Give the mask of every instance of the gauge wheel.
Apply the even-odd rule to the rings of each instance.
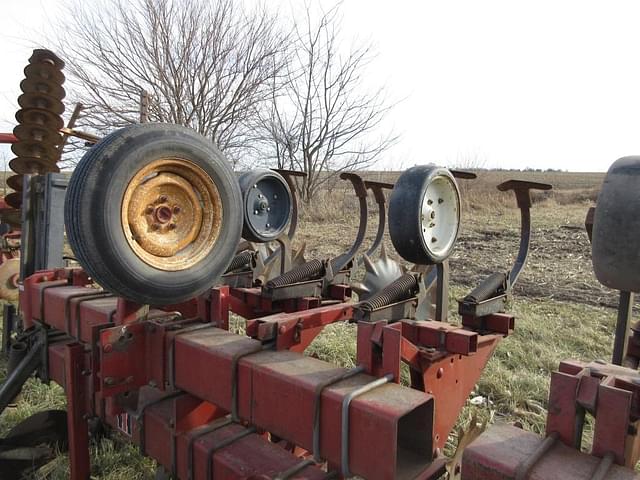
[[[244,220],[242,237],[249,241],[261,243],[273,241],[279,237],[289,225],[292,217],[292,194],[286,181],[281,175],[274,171],[266,169],[256,169],[240,175],[239,182],[243,197],[243,206]]]
[[[65,206],[65,218],[68,240],[80,263],[98,284],[115,294],[143,304],[162,305],[178,303],[202,294],[218,280],[232,259],[239,240],[242,226],[242,211],[240,190],[233,171],[221,152],[208,140],[191,130],[180,126],[167,124],[140,124],[121,129],[106,137],[85,154],[70,179]]]
[[[418,264],[430,264],[441,263],[449,256],[456,242],[460,221],[460,196],[457,184],[452,174],[447,169],[433,165],[424,165],[411,168],[401,174],[392,191],[389,202],[389,231],[394,248],[405,260]]]
[[[592,240],[592,261],[596,278],[604,285],[610,288],[623,291],[640,293],[640,214],[640,189],[638,185],[640,177],[640,156],[622,157],[612,164],[607,173],[598,196],[593,223]]]

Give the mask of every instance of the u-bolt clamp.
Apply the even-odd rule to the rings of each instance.
[[[531,228],[530,209],[532,205],[530,193],[530,190],[551,190],[553,185],[542,183],[518,180],[509,180],[498,185],[497,189],[504,192],[509,190],[513,190],[515,194],[518,207],[521,213],[521,230],[519,251],[517,257],[508,277],[508,289],[510,290],[516,282],[520,274],[526,263],[528,256],[531,232]]]

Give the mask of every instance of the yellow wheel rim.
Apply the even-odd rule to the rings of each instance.
[[[187,160],[176,158],[167,158],[153,161],[136,173],[125,190],[121,210],[122,225],[127,241],[136,255],[146,263],[160,270],[175,271],[187,269],[199,262],[210,253],[220,233],[223,213],[219,191],[210,176],[195,164]]]

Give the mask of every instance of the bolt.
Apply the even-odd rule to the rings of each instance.
[[[258,210],[254,210],[254,214],[257,215],[259,213]]]
[[[132,383],[133,383],[134,377],[132,376],[128,376],[125,381],[125,382],[129,384]]]
[[[167,201],[167,196],[165,195],[160,195],[158,198],[158,202],[161,203],[163,203]]]
[[[103,347],[103,351],[106,353],[110,353],[113,349],[113,348],[112,344],[105,344]]]
[[[156,223],[155,223],[151,225],[151,229],[154,230],[158,230],[160,227],[160,225]]]
[[[263,196],[264,195],[260,194],[259,193],[258,198],[263,198]]]
[[[113,385],[115,383],[115,379],[112,377],[106,377],[104,380],[105,385]]]
[[[169,229],[174,229],[176,228],[176,224],[174,223],[172,223],[168,225]]]
[[[431,242],[433,243],[437,242],[437,238],[436,237],[432,237]]]
[[[275,193],[273,196],[274,199],[277,199],[278,197],[277,193],[276,195]]]
[[[435,212],[436,211],[432,211],[430,215],[430,218],[433,219],[434,219],[436,215]]]
[[[87,369],[83,369],[81,372],[82,375],[85,376],[90,376],[92,372],[91,370]]]
[[[147,206],[145,210],[145,213],[148,214],[152,214],[154,210],[155,209],[151,206]]]
[[[254,184],[253,187],[254,189],[257,188],[257,184]]]
[[[434,202],[430,199],[428,199],[427,203],[428,205],[432,205],[433,203]]]
[[[442,377],[444,372],[443,368],[439,368],[437,371],[437,378],[441,378]]]
[[[270,228],[271,225],[268,223],[266,224],[266,228]]]
[[[180,213],[181,209],[180,207],[176,205],[176,206],[173,207],[173,213],[176,214]]]
[[[445,201],[441,198],[439,198],[438,201],[439,204],[441,204]]]
[[[266,209],[267,212],[270,212],[271,210],[270,206],[269,208],[268,206]]]

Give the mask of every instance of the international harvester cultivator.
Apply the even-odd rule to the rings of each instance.
[[[163,475],[187,480],[304,478],[433,479],[443,476],[448,461],[442,449],[495,347],[514,329],[514,317],[505,312],[508,297],[526,263],[530,238],[530,190],[549,189],[550,185],[512,180],[497,187],[514,193],[521,215],[520,247],[514,265],[491,275],[458,303],[459,323],[448,322],[448,261],[460,229],[461,202],[457,181],[475,175],[430,165],[413,167],[400,175],[395,185],[365,181],[353,172],[340,176],[353,187],[359,206],[359,229],[349,249],[333,258],[304,259],[304,247],[293,249],[298,219],[295,179],[299,172],[256,169],[237,176],[215,145],[187,128],[165,124],[136,124],[99,139],[73,129],[78,109],[66,128],[62,122],[62,61],[46,50],[37,50],[26,67],[15,134],[2,137],[13,144],[11,189],[0,215],[17,233],[5,239],[20,242],[21,255],[4,253],[1,262],[19,262],[14,284],[19,288],[19,307],[5,306],[3,342],[10,370],[0,389],[0,412],[7,407],[30,376],[60,384],[67,394],[67,412],[44,411],[16,426],[0,444],[0,467],[4,478],[16,478],[44,463],[56,449],[68,448],[72,480],[90,478],[89,437],[117,432],[156,460]],[[461,465],[449,465],[450,473],[468,479],[635,478],[631,468],[637,459],[638,389],[636,331],[625,341],[632,293],[623,295],[618,359],[634,369],[603,363],[563,362],[552,379],[546,439],[510,426],[495,426],[466,448]],[[638,157],[618,161],[608,174],[593,223],[594,266],[599,279],[628,293],[640,290]],[[338,322],[355,324],[357,350],[354,368],[341,368],[303,353],[325,326]],[[57,173],[60,150],[69,134],[93,143],[69,179]],[[579,452],[581,429],[586,412],[596,415],[594,447],[590,454]],[[375,241],[365,246],[369,199],[379,206]],[[386,224],[396,253],[414,266],[406,269],[381,247]],[[63,226],[79,267],[67,267],[63,255]],[[247,320],[244,335],[230,332],[232,315]],[[356,282],[357,266],[364,266],[365,276]],[[408,365],[407,382],[402,382],[402,364]]]

